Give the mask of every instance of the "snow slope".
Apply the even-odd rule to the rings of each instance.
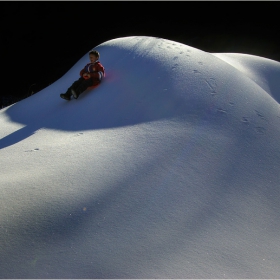
[[[280,63],[265,58],[242,54],[224,54],[208,53],[177,42],[159,38],[136,36],[113,39],[95,47],[101,54],[100,60],[106,69],[106,78],[98,88],[83,93],[77,100],[65,101],[59,97],[78,77],[79,72],[88,61],[88,54],[81,58],[66,74],[53,84],[34,95],[0,111],[0,162],[1,166],[0,185],[0,278],[277,278],[280,274],[279,206],[280,130],[279,85]]]

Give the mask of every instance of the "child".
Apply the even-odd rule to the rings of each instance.
[[[105,69],[102,65],[98,60],[100,56],[99,52],[95,50],[93,50],[89,52],[89,56],[90,62],[80,71],[80,75],[81,77],[72,84],[68,89],[66,93],[64,93],[60,94],[60,97],[65,99],[70,101],[72,94],[75,99],[77,99],[78,98],[80,94],[86,90],[89,87],[99,85],[103,77],[105,77]]]

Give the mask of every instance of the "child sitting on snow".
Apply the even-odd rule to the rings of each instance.
[[[95,86],[99,84],[104,76],[105,76],[105,69],[99,61],[99,59],[100,55],[98,51],[94,50],[93,50],[89,52],[89,57],[90,61],[80,72],[80,78],[73,83],[68,89],[66,93],[64,93],[60,94],[60,97],[65,99],[70,101],[72,94],[75,99],[77,99],[81,93],[85,91],[88,87]]]

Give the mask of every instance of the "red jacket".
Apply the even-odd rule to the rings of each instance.
[[[97,59],[97,61],[93,63],[89,63],[80,71],[80,75],[82,78],[84,73],[89,73],[91,77],[90,77],[93,81],[93,85],[98,85],[105,76],[105,69],[99,61]]]

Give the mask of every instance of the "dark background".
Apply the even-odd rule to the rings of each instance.
[[[267,1],[259,2],[188,1],[141,1],[137,2],[99,1],[31,2],[0,2],[0,35],[1,75],[0,108],[4,107],[36,93],[61,77],[83,56],[94,47],[104,42],[115,38],[129,36],[151,36],[174,40],[207,52],[229,52],[253,54],[280,61],[280,45],[278,28],[279,8],[279,2],[271,2]]]

